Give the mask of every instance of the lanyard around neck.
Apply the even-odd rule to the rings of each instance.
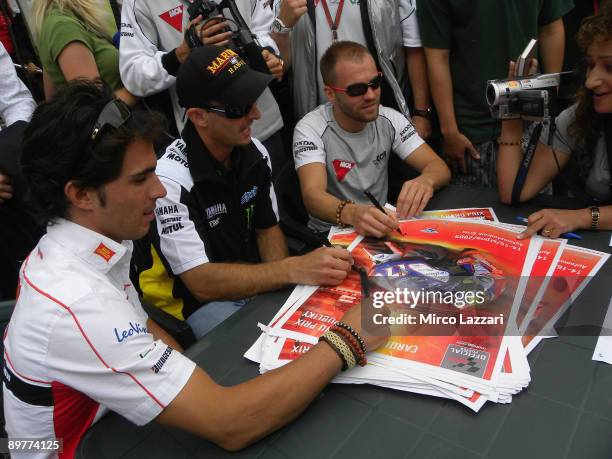
[[[320,0],[322,4],[328,24],[332,32],[332,41],[334,42],[338,40],[337,32],[340,22],[344,4],[344,0],[339,0],[338,8],[337,9],[334,20],[332,22],[331,14],[326,0]]]

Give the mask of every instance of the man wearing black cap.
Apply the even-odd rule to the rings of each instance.
[[[251,137],[251,124],[261,116],[255,101],[272,79],[271,75],[253,71],[234,51],[214,46],[204,46],[192,51],[177,75],[177,91],[180,103],[186,110],[187,122],[180,139],[171,144],[158,162],[156,172],[167,191],[167,196],[157,201],[156,222],[149,235],[152,243],[151,256],[138,267],[140,284],[144,299],[189,323],[197,337],[202,336],[242,306],[255,294],[276,289],[289,284],[337,285],[344,279],[351,265],[350,253],[342,249],[320,248],[302,257],[289,257],[284,236],[278,225],[277,201],[271,179],[270,159],[265,148],[257,139]]]

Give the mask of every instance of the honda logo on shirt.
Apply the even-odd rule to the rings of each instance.
[[[170,10],[163,13],[158,16],[175,29],[180,33],[182,33],[183,11],[183,5],[178,5]]]
[[[337,159],[332,162],[335,173],[338,181],[342,182],[346,176],[352,169],[355,165],[355,163],[350,161],[342,160],[337,160]]]

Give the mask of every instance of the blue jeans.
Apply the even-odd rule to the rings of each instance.
[[[195,336],[198,340],[204,336],[246,304],[251,301],[252,297],[233,301],[215,301],[205,304],[187,318],[186,320],[192,329]]]

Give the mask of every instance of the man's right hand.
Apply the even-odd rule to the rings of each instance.
[[[204,26],[199,29],[199,36],[203,45],[210,45],[225,46],[228,44],[232,34],[231,30],[224,32],[222,31],[229,27],[229,22],[222,17],[217,20],[208,20]]]
[[[443,150],[445,154],[449,159],[451,163],[451,167],[454,173],[459,169],[465,174],[467,171],[465,159],[465,154],[466,150],[474,159],[478,160],[480,159],[480,155],[468,138],[460,132],[458,131],[443,136]]]
[[[307,9],[307,0],[282,0],[279,11],[278,16],[286,27],[292,28],[295,25],[302,15],[306,13]]]
[[[228,43],[231,36],[231,31],[219,33],[220,31],[229,26],[228,21],[223,21],[220,17],[218,21],[213,20],[207,21],[206,25],[202,27],[199,25],[203,20],[202,14],[198,16],[189,22],[186,27],[184,33],[193,26],[197,28],[198,35],[202,44],[224,46]],[[177,58],[181,64],[186,60],[191,50],[185,39],[181,43],[175,50]]]
[[[386,343],[390,334],[390,329],[388,325],[378,325],[370,324],[366,328],[361,320],[365,317],[362,313],[363,305],[363,300],[361,304],[356,306],[347,311],[341,320],[343,322],[352,327],[363,339],[369,352],[374,350]],[[386,307],[377,311],[377,313],[381,313],[386,316],[389,316],[389,311]]]
[[[13,194],[13,190],[9,176],[0,173],[0,204],[12,198]]]
[[[291,265],[289,265],[291,282],[295,284],[318,285],[339,285],[346,277],[351,268],[353,260],[348,250],[337,248],[322,247],[302,256],[289,258]]]
[[[395,214],[391,215],[382,212],[373,206],[365,205],[353,205],[352,216],[349,221],[355,229],[358,234],[366,236],[371,236],[380,238],[398,228],[399,224]]]

